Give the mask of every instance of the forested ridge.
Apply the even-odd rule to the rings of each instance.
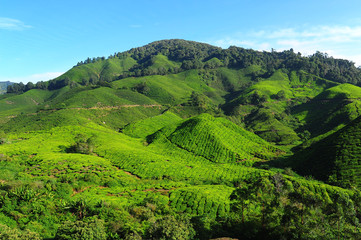
[[[128,51],[111,55],[107,59],[117,58],[122,59],[129,57],[136,61],[135,64],[118,75],[111,78],[107,78],[102,76],[96,76],[89,81],[95,83],[100,81],[100,84],[105,84],[114,80],[133,76],[137,77],[142,76],[170,74],[192,69],[212,69],[220,67],[236,68],[246,68],[253,65],[257,65],[262,67],[263,71],[253,73],[254,78],[270,75],[276,70],[281,69],[295,70],[297,71],[302,70],[320,77],[340,83],[349,83],[357,85],[361,85],[361,69],[355,66],[353,62],[347,60],[330,57],[325,53],[317,52],[310,56],[303,56],[299,53],[295,53],[292,49],[280,52],[275,51],[269,52],[264,51],[262,52],[234,46],[224,49],[203,43],[181,40],[163,40],[148,44],[142,47],[132,49]],[[8,87],[8,93],[17,92],[23,92],[32,89],[45,89],[54,90],[69,85],[75,84],[72,80],[66,76],[47,82],[39,82],[35,84],[30,82],[26,84],[16,84]],[[162,55],[173,61],[181,63],[179,66],[161,66],[154,68],[149,67],[154,64],[155,59],[157,55]],[[89,58],[80,62],[75,66],[106,61],[106,57],[99,57],[95,58]],[[86,80],[78,84],[89,84]]]
[[[244,239],[359,239],[361,235],[360,151],[361,70],[348,60],[336,59],[319,52],[306,57],[292,50],[263,52],[231,46],[228,50],[202,43],[176,39],[159,41],[107,57],[88,58],[57,78],[45,82],[13,84],[7,87],[7,93],[0,96],[0,239],[214,239],[221,238]]]

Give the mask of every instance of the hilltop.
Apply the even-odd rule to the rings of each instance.
[[[332,58],[319,52],[307,57],[290,50],[279,52],[262,52],[233,46],[227,49],[191,41],[174,39],[158,41],[106,57],[87,58],[57,78],[44,82],[11,85],[0,99],[0,219],[0,238],[67,239],[71,236],[99,239],[205,239],[225,237],[244,239],[316,239],[355,238],[361,234],[359,210],[361,201],[360,180],[358,175],[359,131],[361,108],[361,70],[346,60]]]

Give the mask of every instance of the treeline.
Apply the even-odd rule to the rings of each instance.
[[[7,87],[7,93],[22,93],[30,90],[33,89],[52,90],[59,89],[66,86],[73,86],[77,85],[76,83],[72,81],[68,78],[63,78],[65,79],[46,81],[47,82],[42,81],[38,82],[35,84],[31,82],[29,82],[25,84],[21,82],[19,83],[15,83]]]
[[[271,52],[259,51],[232,46],[227,49],[216,47],[208,44],[190,41],[176,39],[174,40],[165,40],[154,42],[142,47],[132,49],[123,53],[118,52],[108,57],[108,59],[130,57],[136,60],[137,64],[113,79],[107,81],[117,80],[128,77],[136,77],[154,75],[160,75],[173,74],[192,69],[211,69],[221,67],[234,68],[238,69],[248,67],[252,65],[258,65],[262,67],[261,73],[254,73],[255,78],[259,76],[270,75],[275,71],[279,69],[298,70],[302,70],[320,77],[337,82],[344,83],[350,83],[356,85],[361,85],[361,69],[356,67],[354,63],[350,61],[331,57],[324,53],[318,52],[306,58],[299,53],[295,53],[293,49],[278,52],[273,50]],[[7,93],[18,93],[27,91],[34,88],[52,90],[61,88],[65,86],[75,84],[71,79],[63,79],[59,78],[46,82],[40,82],[35,84],[29,83],[25,85],[21,83],[8,86]],[[170,60],[181,63],[181,67],[165,67],[151,68],[155,61],[155,57],[160,54],[165,56]],[[106,57],[99,57],[97,58],[88,58],[84,61],[79,62],[76,66],[93,63],[100,61],[105,61]],[[84,79],[81,85],[86,85],[90,82],[96,82],[101,79]]]
[[[301,55],[301,53],[295,53],[293,49],[278,52],[273,50],[271,52],[259,51],[232,46],[227,49],[216,47],[208,44],[177,39],[172,40],[165,40],[154,42],[142,47],[132,49],[126,52],[120,53],[116,53],[108,58],[129,56],[136,60],[138,64],[128,71],[118,77],[118,79],[133,76],[161,75],[179,72],[192,69],[210,69],[219,67],[240,68],[245,68],[254,65],[259,65],[267,72],[271,73],[278,69],[284,68],[290,70],[302,70],[320,77],[337,82],[344,83],[349,83],[357,85],[361,85],[361,69],[352,62],[344,59],[336,59],[318,51],[314,54],[306,57]],[[180,68],[172,68],[166,69],[162,68],[156,69],[148,69],[154,62],[154,57],[159,54],[166,56],[171,60],[182,63]],[[101,60],[102,58],[93,58],[92,62]]]
[[[90,58],[88,57],[86,60],[78,62],[74,67],[79,66],[86,64],[95,63],[97,62],[106,60],[106,58],[104,56],[102,57],[98,57],[94,58],[96,57]],[[107,59],[117,58],[122,59],[120,58],[124,58],[127,54],[126,52],[119,52],[117,53],[112,54],[114,55],[110,55]]]
[[[11,85],[7,86],[7,93],[20,93],[25,92],[32,89],[48,89],[48,86],[49,84],[50,83],[41,81],[42,82],[38,82],[35,84],[31,82],[26,83],[28,84],[21,83],[23,82],[17,83],[15,83]]]
[[[136,69],[146,68],[153,56],[160,54],[167,56],[170,60],[175,61],[182,62],[181,71],[192,69],[224,67],[235,68],[245,68],[254,65],[259,65],[268,72],[272,72],[278,69],[285,68],[289,70],[303,70],[309,73],[334,81],[342,83],[349,83],[361,85],[361,69],[356,67],[354,63],[350,61],[331,57],[324,53],[318,52],[308,57],[304,57],[299,53],[295,53],[293,49],[278,52],[273,50],[271,52],[259,51],[232,46],[227,49],[217,47],[202,43],[182,40],[164,40],[162,41],[154,42],[143,47],[131,49],[127,53],[140,64]],[[211,61],[215,59],[219,61]]]
[[[109,83],[103,80],[99,80],[94,78],[88,79],[83,80],[80,84],[71,80],[67,77],[66,77],[62,79],[57,79],[44,82],[44,81],[37,82],[36,84],[29,82],[26,84],[21,83],[23,82],[18,83],[14,83],[14,84],[7,87],[7,93],[22,93],[28,91],[32,89],[53,90],[55,90],[68,86],[72,88],[82,85],[85,86],[90,86],[88,85],[99,87],[99,86],[110,87]]]

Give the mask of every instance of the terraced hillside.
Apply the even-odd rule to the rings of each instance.
[[[310,132],[310,139],[302,144],[302,147],[308,146],[312,143],[324,138],[347,125],[353,120],[360,116],[361,99],[359,97],[361,93],[361,88],[348,84],[342,84],[328,89],[309,101],[300,105],[294,107],[292,110],[293,115],[301,122],[306,123],[298,129],[299,131],[306,130]]]
[[[256,135],[249,132],[241,128],[229,121],[223,118],[215,118],[207,114],[202,114],[188,120],[166,127],[157,132],[148,138],[151,142],[168,141],[176,146],[186,150],[196,155],[201,156],[213,162],[219,162],[223,163],[232,162],[239,162],[251,160],[260,160],[271,159],[275,157],[277,152],[282,152]]]
[[[352,84],[360,82],[358,69],[343,60],[330,59],[319,53],[309,57],[303,57],[290,51],[268,53],[234,47],[223,49],[205,44],[181,40],[163,40],[105,58],[88,58],[58,78],[49,81],[26,85],[16,84],[8,89],[8,93],[0,97],[0,239],[67,239],[71,236],[91,236],[95,239],[165,239],[208,239],[224,237],[243,239],[356,239],[361,235],[360,219],[361,197],[359,171],[360,88]]]
[[[304,175],[311,175],[318,179],[334,184],[347,187],[352,186],[360,187],[361,182],[360,175],[360,157],[361,149],[360,145],[361,137],[361,120],[360,117],[355,120],[345,127],[323,139],[300,152],[296,156],[297,161],[294,168]]]

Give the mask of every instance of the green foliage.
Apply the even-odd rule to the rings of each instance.
[[[137,84],[134,88],[134,90],[142,94],[143,94],[147,95],[145,94],[149,93],[150,89],[147,85],[146,82],[144,82]]]
[[[171,215],[169,215],[157,220],[151,227],[149,231],[149,236],[151,239],[174,240],[181,240],[194,239],[195,232],[190,222],[190,219],[185,217],[181,218],[179,217],[177,218]]]
[[[130,136],[135,137],[145,138],[145,137],[154,133],[164,127],[171,124],[175,124],[182,120],[182,119],[173,113],[169,111],[165,112],[165,113],[133,123],[126,126],[122,130],[122,132]]]
[[[359,144],[360,140],[360,118],[358,118],[347,126],[334,133],[322,140],[313,144],[309,147],[296,154],[294,162],[294,168],[304,175],[311,175],[318,179],[334,184],[346,187],[354,186],[359,187],[361,183],[361,179],[358,177],[359,173],[359,159],[361,152]]]
[[[209,104],[205,95],[198,93],[197,92],[193,91],[190,98],[190,103],[191,105],[199,108],[204,110],[208,108],[208,104]]]
[[[205,44],[181,40],[165,40],[106,57],[87,59],[56,79],[46,82],[14,84],[0,100],[0,239],[209,239],[227,236],[240,239],[356,239],[360,234],[360,221],[359,160],[359,119],[346,126],[360,115],[360,87],[345,83],[360,83],[360,71],[351,62],[331,58],[318,52],[310,57],[303,57],[292,50],[280,52],[261,52],[234,47],[223,49]],[[289,149],[303,141],[305,145],[291,149],[295,151],[311,145],[293,156]],[[336,187],[312,180],[313,177],[341,187]],[[281,163],[285,170],[272,168],[277,163]],[[291,170],[290,166],[298,172],[308,177],[302,178]]]
[[[93,153],[94,149],[94,146],[92,138],[88,138],[85,136],[81,134],[78,134],[75,139],[76,143],[68,148],[66,152],[73,153],[89,154]]]
[[[10,96],[6,98],[0,100],[0,117],[5,117],[17,115],[21,113],[27,113],[35,111],[37,109],[38,105],[44,103],[52,93],[49,92],[44,90],[32,90],[20,95]]]
[[[267,177],[263,177],[254,181],[250,182],[235,190],[231,196],[233,200],[232,207],[240,217],[232,216],[233,225],[241,226],[236,236],[243,239],[264,239],[268,238],[277,239],[321,239],[319,238],[332,239],[342,237],[352,239],[356,237],[359,233],[359,221],[356,214],[354,202],[347,191],[333,191],[337,189],[328,188],[321,191],[315,188],[317,185],[306,184],[306,182],[288,179],[279,174],[275,174]],[[315,224],[322,219],[322,225]]]
[[[224,216],[228,212],[230,207],[230,203],[229,199],[230,195],[234,189],[233,188],[221,185],[204,185],[202,186],[196,186],[192,187],[180,188],[171,192],[170,196],[171,206],[175,208],[178,212],[186,212],[193,215],[207,215],[215,217],[218,216]]]
[[[104,225],[104,221],[97,219],[90,219],[92,220],[82,221],[76,221],[74,222],[70,221],[66,221],[60,225],[57,232],[56,239],[65,240],[69,240],[73,239],[80,240],[86,239],[93,240],[103,240],[107,239]]]
[[[286,94],[284,90],[280,90],[275,96],[274,94],[274,98],[278,100],[282,100],[280,101],[286,100]]]
[[[39,235],[38,233],[32,232],[27,229],[25,231],[21,231],[15,228],[11,228],[5,225],[0,224],[0,239],[3,240],[10,240],[8,239],[16,240],[38,240],[42,239]]]
[[[177,125],[168,127],[161,130],[149,139],[154,138],[151,142],[158,138],[161,142],[164,138],[168,141],[175,145],[193,153],[215,162],[233,162],[251,160],[257,158],[266,159],[270,159],[274,156],[278,149],[268,144],[263,140],[257,136],[241,128],[222,118],[214,118],[206,113],[182,122]]]

